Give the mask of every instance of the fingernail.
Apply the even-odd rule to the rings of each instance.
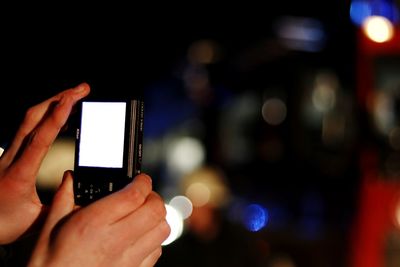
[[[85,89],[85,84],[81,84],[77,86],[73,89],[78,93],[83,92]]]
[[[142,174],[138,174],[144,177],[146,177],[146,178],[150,183],[151,185],[152,183],[152,178],[148,175],[144,173],[140,173]]]

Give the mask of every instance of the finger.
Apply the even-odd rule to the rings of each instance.
[[[71,172],[65,172],[62,182],[59,188],[54,196],[52,204],[36,246],[31,257],[34,263],[33,262],[32,266],[44,266],[45,256],[49,248],[49,244],[51,240],[51,234],[57,224],[64,218],[71,213],[74,207],[72,180]]]
[[[152,253],[148,255],[140,265],[139,267],[151,267],[155,265],[158,260],[161,256],[162,254],[162,250],[161,246],[157,248],[156,248]]]
[[[59,188],[55,194],[53,198],[52,204],[47,218],[45,228],[49,229],[53,229],[55,225],[63,218],[67,215],[71,213],[74,209],[75,203],[74,205],[73,184],[72,173],[69,171],[65,171],[62,182]]]
[[[3,164],[9,164],[13,161],[15,156],[21,148],[24,141],[27,137],[31,138],[29,142],[18,160],[20,166],[26,166],[23,168],[16,167],[16,171],[20,172],[16,177],[24,178],[26,177],[30,178],[36,175],[41,163],[49,148],[57,136],[60,130],[66,122],[74,104],[89,93],[90,89],[86,82],[72,89],[68,89],[53,97],[29,109],[26,114],[25,118],[9,150],[6,151]]]
[[[145,259],[151,261],[148,258],[154,251],[160,247],[162,243],[168,236],[170,232],[170,228],[167,222],[164,220],[155,227],[149,231],[139,239],[131,246],[125,251],[124,256],[124,261],[134,263],[132,262],[136,262],[135,266],[141,263],[139,262],[145,261]]]
[[[154,192],[152,192],[147,199],[145,204],[130,214],[130,215],[123,218],[112,225],[113,228],[117,228],[116,232],[122,232],[126,234],[120,236],[116,240],[122,244],[126,243],[130,243],[134,240],[138,240],[145,232],[149,231],[160,223],[160,221],[165,220],[166,215],[166,211],[164,203],[161,199],[159,195]],[[135,231],[131,229],[139,229]]]
[[[101,221],[100,223],[104,223],[104,220],[110,224],[111,224],[130,214],[143,204],[148,196],[152,190],[152,185],[151,178],[145,174],[141,174],[136,176],[133,181],[124,188],[93,203],[86,207],[86,213],[90,213]]]
[[[11,145],[7,150],[7,154],[6,156],[12,160],[20,148],[25,139],[37,126],[42,120],[45,115],[48,111],[50,107],[66,98],[70,97],[77,101],[85,96],[89,93],[90,89],[89,84],[83,83],[74,88],[68,89],[32,107],[27,111],[24,119]]]

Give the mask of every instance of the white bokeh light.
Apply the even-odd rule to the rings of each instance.
[[[193,205],[189,198],[188,198],[184,196],[175,196],[170,200],[169,205],[171,206],[181,213],[182,219],[187,219],[191,214],[193,210]]]
[[[204,162],[205,155],[205,151],[204,147],[199,140],[189,137],[184,137],[176,140],[170,143],[168,150],[167,160],[167,164],[170,170],[174,170],[175,173],[182,175],[189,172],[198,167]]]
[[[366,18],[363,24],[363,29],[368,38],[369,38],[373,41],[379,43],[381,43],[389,41],[393,37],[394,33],[393,24],[386,18],[382,16],[371,16],[367,18]]]
[[[161,244],[164,246],[170,244],[180,237],[183,231],[183,219],[179,211],[178,211],[173,207],[171,205],[165,204],[166,210],[167,212],[166,219],[171,229],[170,233],[166,240]]]

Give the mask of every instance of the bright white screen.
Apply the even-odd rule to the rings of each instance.
[[[82,117],[80,135],[79,166],[122,168],[123,164],[124,133],[125,129],[125,123],[126,103],[122,102],[83,102],[82,109]]]

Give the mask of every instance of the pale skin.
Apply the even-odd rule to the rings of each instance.
[[[166,212],[164,203],[160,196],[152,190],[151,178],[144,174],[137,176],[132,183],[125,188],[84,208],[75,206],[72,185],[73,174],[70,170],[65,172],[62,182],[54,197],[50,208],[46,207],[40,202],[35,185],[37,174],[43,159],[62,128],[65,124],[76,102],[89,94],[90,88],[88,84],[82,83],[74,88],[68,89],[29,109],[11,145],[0,158],[0,245],[13,242],[28,232],[44,218],[44,224],[29,263],[29,267],[44,266],[135,266],[142,267],[153,266],[161,255],[161,244],[169,236],[170,228],[165,218]]]

